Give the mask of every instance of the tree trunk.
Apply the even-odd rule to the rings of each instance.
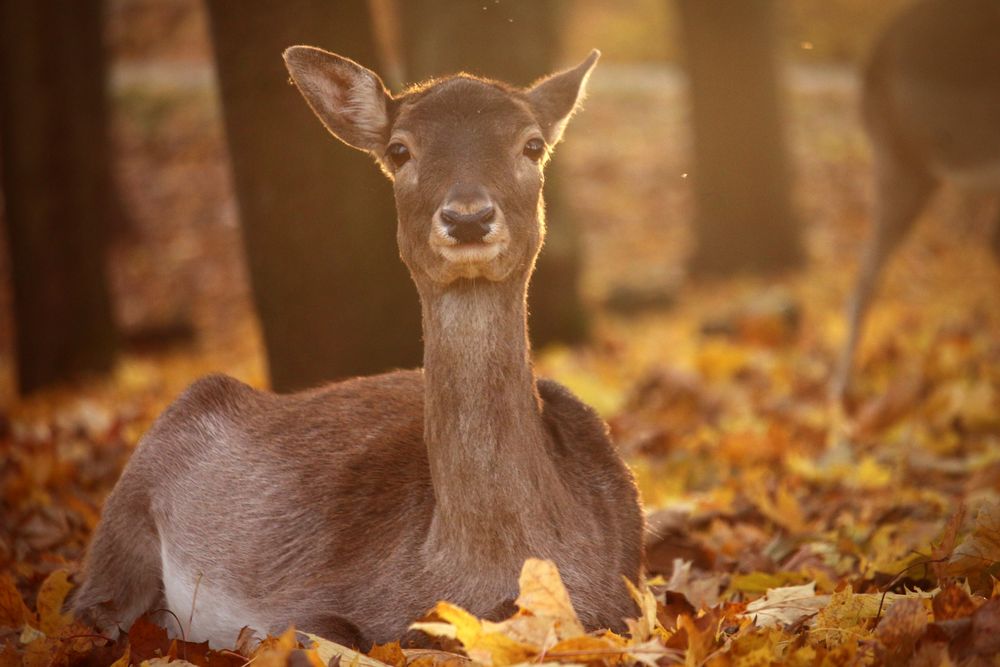
[[[283,392],[343,377],[419,365],[421,359],[420,318],[418,297],[398,256],[392,189],[370,158],[341,144],[329,135],[290,82],[282,60],[283,49],[296,44],[316,45],[378,68],[367,3],[320,0],[209,0],[208,4],[229,148],[254,296],[263,331],[273,388]]]
[[[402,0],[403,28],[408,64],[406,75],[412,81],[464,71],[524,86],[557,68],[577,63],[558,63],[559,4],[550,0],[505,0],[501,3],[466,0]],[[582,253],[579,236],[565,197],[564,171],[558,157],[547,167],[545,194],[548,233],[529,293],[531,339],[536,348],[551,342],[575,343],[587,336],[587,319],[579,294]]]
[[[796,266],[803,259],[800,232],[789,201],[789,171],[779,103],[778,78],[774,48],[773,0],[677,0],[684,38],[694,133],[694,183],[696,202],[696,247],[691,267],[694,274],[721,275],[747,271],[774,271]]]
[[[80,373],[108,371],[114,360],[118,342],[105,275],[105,254],[112,199],[106,88],[106,68],[102,43],[102,3],[47,0],[0,0],[0,102],[4,201],[11,257],[19,390],[24,394]]]

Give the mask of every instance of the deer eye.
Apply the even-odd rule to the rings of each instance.
[[[402,167],[411,157],[409,149],[403,144],[398,142],[394,142],[388,146],[386,154],[389,159],[397,169]]]
[[[538,162],[544,156],[546,147],[543,140],[539,138],[532,138],[526,142],[523,151],[523,155],[535,162]]]

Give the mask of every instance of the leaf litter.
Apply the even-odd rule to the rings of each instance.
[[[128,356],[110,378],[52,390],[18,403],[0,417],[0,665],[357,665],[365,667],[463,667],[474,664],[700,665],[989,665],[1000,651],[1000,308],[996,293],[1000,272],[976,242],[955,238],[943,226],[923,228],[887,271],[859,359],[856,385],[842,411],[830,408],[825,386],[843,336],[842,312],[868,205],[850,200],[865,173],[863,160],[830,160],[802,137],[828,135],[829,100],[795,98],[803,203],[817,221],[809,227],[811,266],[798,275],[771,281],[745,277],[685,287],[666,309],[629,317],[599,313],[592,346],[544,350],[537,359],[540,373],[563,381],[608,419],[616,442],[632,466],[647,509],[647,579],[632,590],[637,606],[623,633],[584,632],[553,566],[541,560],[525,563],[516,615],[499,622],[485,621],[443,600],[417,627],[438,639],[433,649],[390,643],[362,653],[291,629],[276,637],[257,638],[249,630],[227,651],[175,639],[151,618],[143,618],[112,641],[61,612],[102,503],[139,438],[159,412],[196,376],[222,369],[258,387],[264,384],[259,345],[230,345],[238,354],[191,350]],[[569,177],[585,184],[577,204],[588,252],[602,261],[590,268],[587,289],[594,302],[639,264],[660,276],[688,232],[652,213],[637,222],[623,218],[627,202],[642,201],[656,212],[687,206],[687,183],[667,181],[663,173],[684,171],[683,156],[659,153],[682,128],[678,121],[661,131],[628,117],[623,125],[637,127],[636,147],[617,157],[599,142],[568,142],[562,153]],[[633,111],[611,103],[596,89],[577,133],[599,137]],[[235,326],[239,341],[256,340],[252,325]],[[665,108],[678,100],[668,96],[655,102]]]

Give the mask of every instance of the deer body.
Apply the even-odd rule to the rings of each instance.
[[[73,606],[105,627],[126,626],[143,612],[163,605],[177,616],[188,639],[231,645],[244,624],[271,633],[291,625],[349,644],[395,640],[438,600],[447,599],[487,618],[509,612],[523,559],[534,556],[555,560],[585,626],[616,627],[634,610],[621,577],[639,577],[642,522],[635,485],[596,414],[555,382],[535,379],[530,363],[525,300],[528,279],[543,236],[539,141],[544,149],[558,140],[596,55],[577,69],[549,78],[527,92],[461,75],[392,99],[371,72],[346,59],[308,47],[295,47],[285,54],[294,79],[327,128],[344,141],[375,153],[395,184],[401,255],[409,267],[423,304],[425,368],[361,378],[294,395],[270,395],[220,375],[198,381],[161,416],[143,439],[106,505]]]
[[[848,337],[836,372],[834,389],[838,394],[845,392],[861,330],[883,264],[905,237],[941,181],[948,181],[961,188],[1000,194],[1000,0],[919,0],[897,17],[878,39],[865,72],[862,93],[862,113],[873,150],[876,204],[872,237],[866,249],[848,315]],[[1000,223],[998,219],[992,242],[995,254],[1000,258]]]

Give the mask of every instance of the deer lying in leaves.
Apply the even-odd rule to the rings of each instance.
[[[128,626],[143,612],[160,608],[172,610],[188,639],[231,646],[242,626],[275,633],[291,625],[354,646],[397,638],[438,600],[450,600],[483,617],[500,616],[511,607],[522,562],[532,556],[556,562],[583,623],[590,628],[618,626],[634,609],[622,577],[638,580],[643,523],[634,481],[609,440],[606,427],[594,412],[556,382],[535,379],[529,358],[525,304],[527,284],[543,239],[542,169],[575,108],[598,54],[525,90],[463,74],[430,82],[398,96],[389,95],[377,75],[348,59],[311,47],[295,46],[284,53],[292,78],[324,126],[342,142],[372,154],[394,185],[400,252],[418,289],[423,309],[424,369],[359,378],[294,395],[273,395],[220,375],[197,381],[161,416],[143,438],[109,499],[89,550],[74,610],[106,631]]]
[[[865,126],[873,147],[875,169],[876,207],[873,234],[866,251],[848,313],[848,335],[833,380],[833,393],[839,398],[847,391],[855,352],[882,266],[906,236],[929,199],[942,181],[950,181],[962,188],[1000,194],[1000,0],[918,0],[892,21],[877,41],[863,77],[862,104]],[[1000,218],[993,231],[992,248],[1000,260]]]

